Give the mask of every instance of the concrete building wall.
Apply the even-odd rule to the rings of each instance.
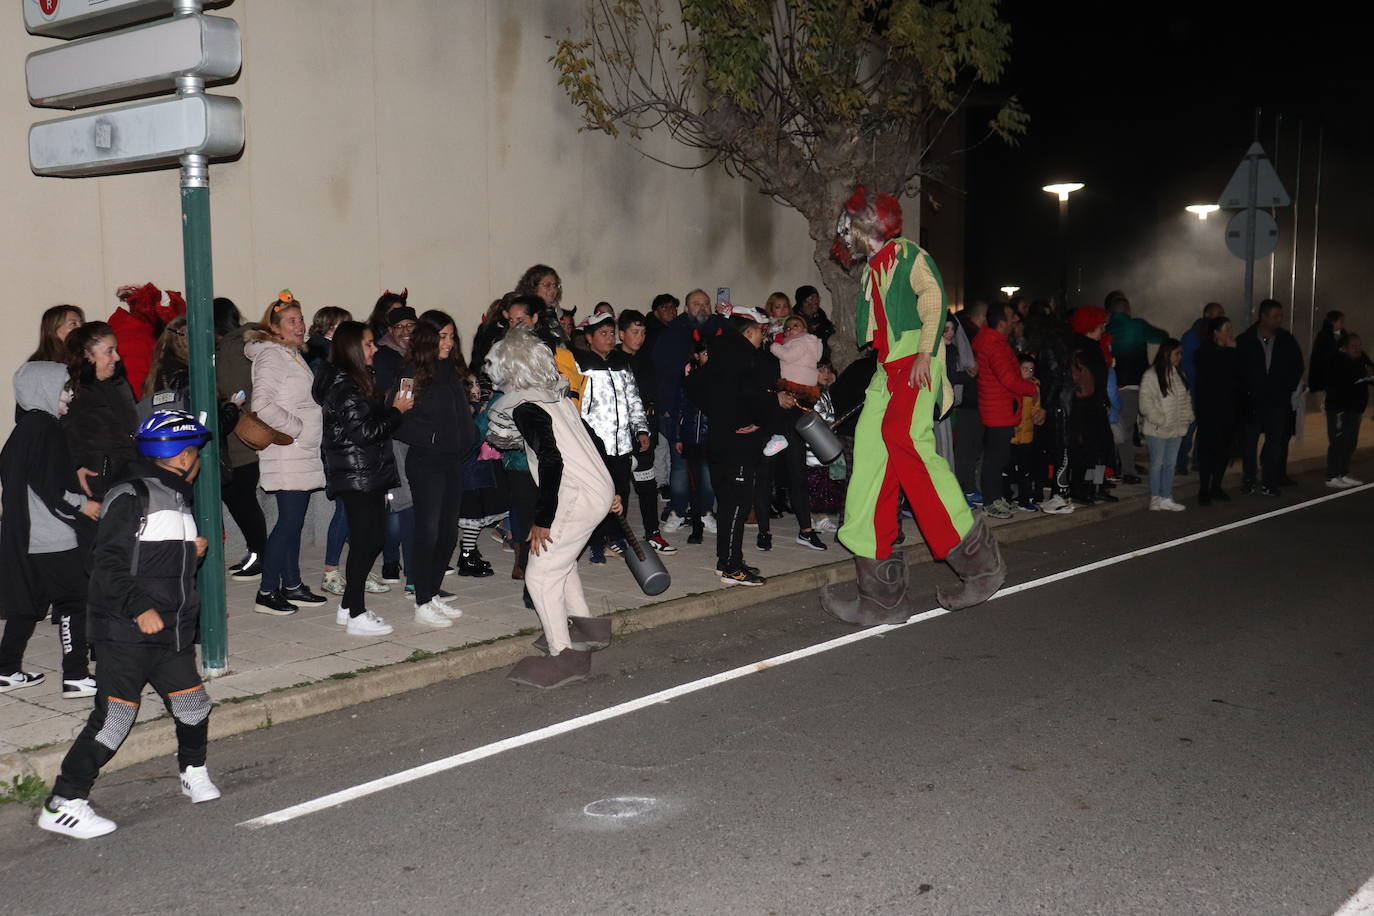
[[[580,318],[599,299],[643,309],[657,292],[731,286],[737,303],[762,305],[769,291],[819,283],[803,218],[715,168],[677,172],[645,158],[627,141],[582,132],[548,61],[555,38],[575,24],[580,4],[558,0],[238,0],[215,13],[236,19],[243,29],[244,69],[235,84],[210,90],[244,100],[248,143],[240,160],[211,167],[216,293],[234,298],[246,316],[256,316],[281,288],[290,287],[307,308],[340,305],[362,318],[382,289],[409,287],[414,306],[447,308],[457,317],[465,342],[490,300],[511,288],[524,268],[539,261],[553,265],[564,277],[565,305],[577,305]],[[26,130],[31,122],[62,115],[28,107],[23,81],[23,56],[53,42],[27,35],[17,14],[0,32],[0,202],[0,273],[6,280],[0,365],[14,367],[34,348],[40,311],[61,301],[79,304],[92,319],[109,315],[118,285],[153,281],[163,288],[183,289],[176,170],[84,180],[37,178],[27,166]],[[692,162],[694,154],[653,136],[647,151],[677,162]],[[0,423],[9,424],[11,391],[0,385]]]

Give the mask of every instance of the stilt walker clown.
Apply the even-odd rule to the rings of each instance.
[[[953,405],[953,393],[947,381],[940,342],[948,308],[940,275],[931,255],[901,235],[902,211],[896,198],[858,187],[845,205],[839,219],[834,255],[848,268],[856,259],[867,259],[856,304],[855,329],[858,343],[873,342],[879,364],[869,385],[855,435],[855,457],[839,540],[856,555],[858,599],[839,597],[832,585],[822,592],[822,607],[840,620],[862,626],[900,623],[929,608],[913,600],[908,588],[908,567],[902,558],[891,554],[898,531],[898,496],[904,492],[932,556],[949,564],[962,581],[958,587],[937,589],[939,604],[953,611],[987,601],[1001,586],[1007,572],[996,541],[981,517],[975,519],[947,462],[937,454],[933,429],[937,406],[941,415]]]

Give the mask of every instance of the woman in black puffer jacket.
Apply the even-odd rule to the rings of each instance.
[[[349,524],[350,538],[345,590],[336,618],[353,635],[373,636],[391,633],[393,628],[365,607],[365,579],[382,548],[386,517],[386,491],[400,484],[390,439],[414,400],[399,392],[390,407],[385,406],[376,389],[372,369],[375,347],[372,331],[360,322],[341,322],[334,334],[329,361],[320,366],[311,391],[323,410],[322,454],[328,495],[342,503]]]

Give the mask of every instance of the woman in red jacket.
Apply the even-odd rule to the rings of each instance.
[[[1018,318],[1006,305],[989,305],[986,323],[974,338],[972,345],[978,369],[978,409],[984,428],[983,470],[981,480],[985,514],[993,518],[1010,518],[1012,508],[1004,493],[1003,474],[1010,462],[1011,440],[1020,418],[1021,397],[1037,394],[1036,386],[1022,377],[1018,360],[1007,338]]]

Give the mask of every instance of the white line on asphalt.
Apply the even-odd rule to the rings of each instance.
[[[910,617],[904,624],[874,626],[817,644],[660,691],[591,713],[508,738],[358,785],[242,822],[238,826],[254,829],[285,822],[330,808],[413,781],[622,716],[759,672],[881,635],[902,627],[940,617],[951,612],[936,608]],[[1017,594],[1070,578],[1267,520],[1374,488],[1372,483],[1279,509],[1002,589],[993,600]]]
[[[1372,877],[1362,887],[1337,910],[1334,916],[1369,916],[1374,913],[1374,877]]]

